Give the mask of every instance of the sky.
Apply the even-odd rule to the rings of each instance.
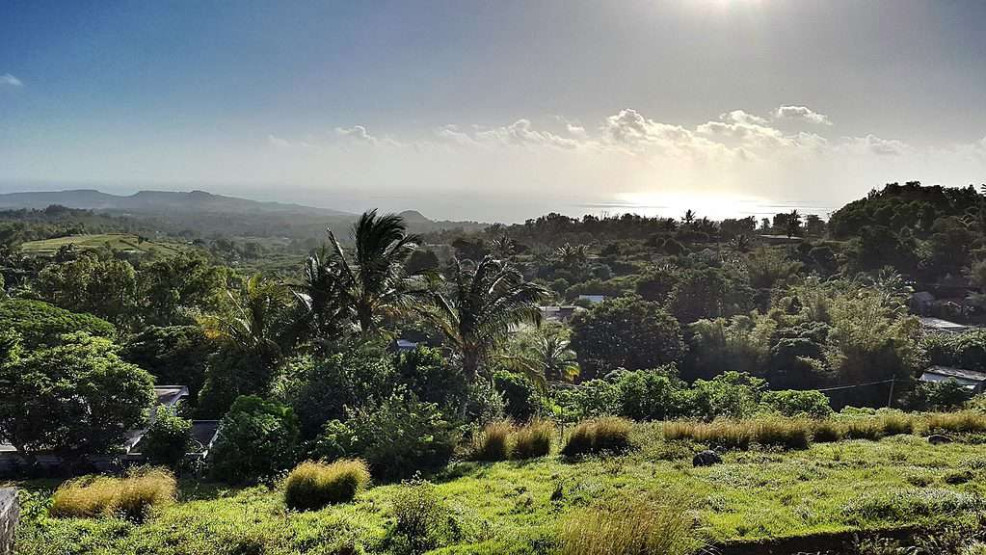
[[[676,215],[688,208],[713,218],[795,208],[823,214],[887,182],[910,181],[957,186],[986,182],[986,4],[977,0],[685,0],[367,1],[88,1],[0,0],[0,192],[85,188],[128,194],[142,189],[205,190],[251,198],[297,202],[347,210],[417,210],[435,219],[519,221],[551,211],[573,214],[631,211]]]

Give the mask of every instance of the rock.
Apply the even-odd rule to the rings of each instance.
[[[932,435],[928,437],[928,442],[933,445],[938,445],[952,443],[953,441],[952,439],[946,436],[942,435]]]
[[[707,466],[711,466],[715,464],[722,464],[722,459],[715,451],[707,450],[694,455],[692,463],[693,463],[693,467]]]

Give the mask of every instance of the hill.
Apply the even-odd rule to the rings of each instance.
[[[59,205],[71,208],[110,211],[148,212],[155,213],[174,211],[233,213],[298,213],[331,217],[350,217],[354,215],[340,211],[286,203],[257,201],[235,197],[224,196],[198,190],[187,192],[159,191],[141,191],[129,196],[108,194],[95,190],[84,189],[47,192],[23,192],[0,194],[0,208],[29,208],[40,209],[52,205]]]
[[[21,249],[25,254],[34,255],[53,255],[58,252],[61,247],[70,246],[78,250],[87,250],[107,247],[114,251],[118,251],[136,254],[148,254],[155,251],[166,256],[177,254],[193,248],[181,243],[156,240],[149,240],[137,235],[122,233],[103,233],[105,234],[73,235],[43,240],[31,241],[22,244]]]

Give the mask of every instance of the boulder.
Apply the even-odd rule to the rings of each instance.
[[[928,442],[933,445],[938,445],[952,443],[953,441],[952,439],[946,436],[942,435],[932,435],[928,437]]]
[[[695,455],[692,462],[694,467],[707,466],[711,466],[715,464],[721,464],[722,460],[719,454],[714,451],[706,450]]]

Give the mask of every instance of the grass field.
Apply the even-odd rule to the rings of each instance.
[[[570,462],[555,455],[530,461],[487,463],[458,462],[431,479],[456,531],[437,546],[439,553],[551,553],[555,548],[560,528],[567,514],[606,500],[657,497],[681,500],[694,524],[693,534],[704,544],[717,546],[821,533],[861,530],[890,530],[906,526],[934,527],[945,522],[976,524],[986,509],[986,451],[983,446],[958,443],[934,446],[916,435],[900,435],[878,441],[856,440],[819,444],[797,451],[754,450],[726,452],[723,465],[692,469],[691,456],[697,446],[662,440],[659,425],[637,425],[633,434],[640,449],[624,456],[599,456]],[[87,519],[56,519],[45,516],[53,483],[23,484],[33,492],[25,505],[17,553],[84,553],[251,554],[395,552],[385,540],[393,525],[392,506],[405,484],[379,484],[358,494],[354,501],[311,512],[288,511],[279,488],[224,489],[219,486],[183,481],[178,501],[139,525],[117,518]]]
[[[20,247],[25,254],[36,255],[54,255],[61,247],[70,246],[80,250],[87,250],[99,248],[106,246],[115,251],[131,252],[135,254],[145,254],[155,251],[164,256],[174,255],[187,251],[190,247],[181,243],[146,240],[143,240],[136,235],[120,233],[108,233],[108,234],[74,235],[38,241],[25,242]]]

